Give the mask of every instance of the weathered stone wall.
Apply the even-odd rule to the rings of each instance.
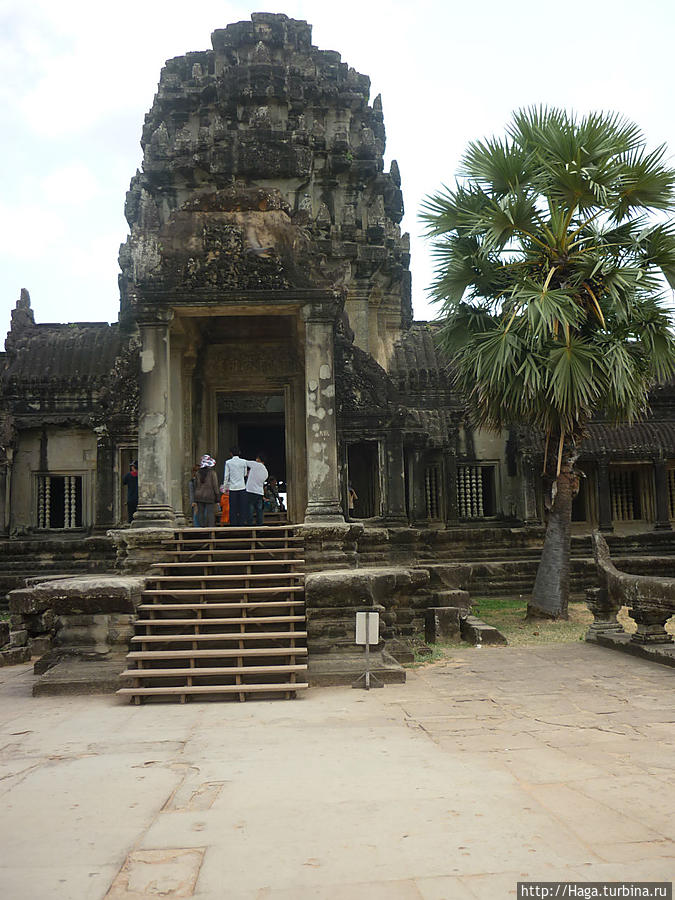
[[[143,167],[132,181],[125,209],[132,233],[121,251],[123,319],[150,301],[154,290],[168,302],[176,292],[198,294],[328,288],[344,291],[347,315],[353,318],[357,343],[386,366],[402,327],[411,322],[409,244],[398,228],[403,212],[399,170],[394,162],[389,173],[383,171],[385,136],[380,98],[369,105],[370,80],[342,62],[338,52],[319,50],[311,44],[311,25],[282,15],[254,14],[251,22],[239,22],[212,34],[213,49],[169,60],[162,71],[158,92],[143,129]]]
[[[96,478],[97,438],[93,431],[80,428],[58,428],[53,426],[42,430],[32,429],[22,431],[17,440],[17,447],[14,457],[11,490],[11,505],[10,528],[12,534],[36,527],[36,486],[34,476],[37,472],[57,474],[83,475],[83,514],[85,527],[91,526],[94,521]]]

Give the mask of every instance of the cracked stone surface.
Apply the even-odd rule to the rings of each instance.
[[[344,688],[311,689],[296,701],[129,706],[109,696],[31,697],[32,673],[27,665],[0,670],[0,788],[4,813],[0,827],[0,884],[11,899],[181,897],[271,900],[458,900],[515,896],[517,880],[672,880],[673,867],[675,670],[582,643],[531,648],[458,649],[448,660],[408,674],[408,682],[368,693]]]

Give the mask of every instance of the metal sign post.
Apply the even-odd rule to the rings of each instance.
[[[359,677],[352,687],[357,688],[364,687],[367,691],[372,687],[383,687],[383,682],[370,672],[370,647],[371,643],[375,645],[379,643],[379,612],[362,611],[356,613],[356,645],[365,645],[365,673]]]

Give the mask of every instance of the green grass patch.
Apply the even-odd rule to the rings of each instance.
[[[593,616],[583,601],[570,601],[568,609],[569,619],[556,621],[540,620],[529,622],[525,620],[527,608],[527,600],[522,598],[507,598],[503,599],[488,597],[486,598],[473,598],[472,613],[487,623],[494,626],[504,635],[511,646],[532,646],[555,643],[565,643],[583,640],[589,625],[593,620]]]

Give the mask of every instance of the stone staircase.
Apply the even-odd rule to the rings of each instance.
[[[186,701],[191,696],[232,697],[243,701],[250,695],[295,697],[297,691],[307,688],[307,659],[302,542],[292,526],[262,526],[247,528],[222,527],[178,530],[166,547],[166,560],[155,564],[141,600],[127,669],[120,676],[126,685],[116,692],[138,704],[149,698]]]

